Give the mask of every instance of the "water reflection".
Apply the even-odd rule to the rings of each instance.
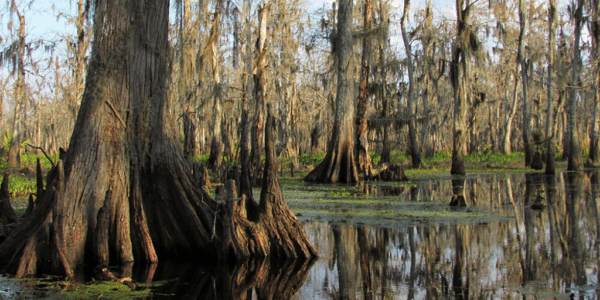
[[[256,299],[262,300],[281,299],[293,299],[298,290],[302,286],[314,260],[297,260],[271,261],[267,259],[258,259],[230,266],[208,267],[202,267],[191,265],[158,264],[158,268],[153,266],[146,270],[138,270],[145,275],[138,278],[140,282],[165,281],[163,285],[154,290],[153,299],[216,299],[233,300]]]
[[[366,226],[336,225],[315,222],[305,224],[306,232],[322,257],[316,262],[298,261],[273,262],[266,260],[254,260],[244,264],[220,268],[200,268],[187,265],[179,266],[160,265],[143,271],[139,281],[169,281],[159,289],[156,298],[205,299],[500,299],[520,298],[525,299],[553,298],[600,299],[598,276],[600,269],[600,171],[587,173],[565,173],[549,176],[540,173],[526,174],[481,174],[456,180],[449,178],[417,181],[414,186],[395,187],[398,201],[427,201],[447,204],[452,195],[463,195],[470,209],[509,217],[484,220],[413,226],[378,228]]]
[[[525,299],[556,298],[599,299],[598,273],[600,266],[600,209],[598,201],[600,174],[596,171],[588,173],[565,173],[554,176],[539,174],[494,174],[465,179],[462,191],[470,206],[511,217],[507,219],[470,224],[440,224],[393,229],[346,225],[331,226],[324,223],[310,223],[305,225],[308,234],[322,256],[309,272],[306,281],[297,294],[296,299],[502,299],[521,298]],[[401,197],[406,201],[425,201],[423,194],[442,199],[454,194],[453,183],[450,179],[419,182],[415,190],[406,191]]]

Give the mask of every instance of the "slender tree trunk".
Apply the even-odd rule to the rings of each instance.
[[[337,30],[336,49],[338,76],[338,84],[335,105],[336,103],[335,117],[334,124],[328,146],[327,154],[322,162],[303,179],[309,182],[332,183],[354,183],[358,181],[358,172],[354,157],[354,135],[353,130],[355,110],[354,109],[352,86],[353,79],[352,72],[352,22],[353,0],[340,0],[339,5]]]
[[[418,168],[422,165],[420,149],[417,141],[416,126],[415,121],[416,117],[415,112],[415,106],[414,87],[415,83],[414,74],[414,66],[412,60],[412,52],[410,42],[406,30],[406,22],[410,9],[410,0],[404,0],[404,9],[401,21],[401,30],[406,54],[409,84],[407,98],[407,102],[409,114],[409,120],[408,124],[409,130],[409,146],[412,163],[412,168]]]
[[[193,114],[189,112],[184,112],[183,116],[184,140],[184,156],[187,162],[192,162],[194,156],[197,151],[197,145],[195,141],[196,126],[194,121]]]
[[[579,136],[577,128],[577,100],[581,87],[580,71],[581,67],[581,58],[580,41],[583,22],[583,12],[584,0],[578,0],[574,16],[575,28],[573,46],[573,53],[571,86],[569,94],[568,121],[567,129],[569,137],[569,144],[564,147],[569,147],[568,164],[567,168],[571,171],[578,171],[582,169],[583,165],[579,143]]]
[[[520,27],[518,43],[518,63],[521,69],[523,100],[523,126],[522,133],[525,156],[525,165],[526,167],[530,166],[533,156],[533,149],[531,145],[530,135],[531,127],[531,115],[528,100],[528,72],[530,61],[524,58],[523,48],[525,31],[525,14],[523,8],[523,0],[519,0],[519,19]]]
[[[590,138],[589,157],[594,165],[600,163],[600,141],[599,137],[600,123],[600,1],[596,0],[591,0],[592,12],[590,24],[592,39],[592,59],[593,69],[593,84],[594,100],[592,125],[589,138]]]
[[[359,95],[357,101],[357,109],[355,129],[355,144],[354,148],[355,154],[356,164],[359,170],[364,172],[365,178],[372,176],[372,163],[371,158],[368,152],[369,151],[367,133],[368,135],[367,116],[369,91],[368,86],[370,74],[372,53],[371,43],[372,41],[371,34],[367,34],[363,39],[361,65]],[[364,0],[364,16],[363,31],[368,32],[371,28],[373,8],[372,0]]]
[[[252,188],[253,186],[251,178],[250,160],[248,142],[249,144],[249,131],[248,127],[249,123],[248,99],[248,93],[247,80],[244,79],[242,99],[241,116],[241,134],[239,147],[240,151],[240,158],[241,170],[239,187],[240,187],[239,193],[247,198],[247,203],[254,203]],[[242,76],[245,78],[248,76]]]
[[[132,262],[155,262],[159,259],[238,260],[250,257],[313,257],[317,255],[301,226],[283,199],[276,174],[277,169],[272,136],[267,135],[267,156],[260,205],[248,211],[244,202],[245,197],[235,203],[234,191],[229,183],[229,196],[223,203],[211,199],[192,178],[189,166],[182,155],[167,99],[169,71],[169,45],[168,34],[170,1],[99,0],[95,8],[95,37],[82,105],[66,156],[49,175],[47,193],[37,201],[36,207],[0,246],[0,265],[6,272],[22,276],[33,274],[53,274],[73,276],[75,268],[83,263],[93,265],[101,261],[112,266]],[[109,222],[97,223],[100,210],[105,204]],[[109,254],[99,259],[91,256],[106,244]],[[107,230],[106,239],[92,238],[101,230]],[[270,117],[267,121],[271,133],[273,121]],[[96,224],[107,224],[105,228]]]
[[[17,66],[17,79],[15,83],[15,101],[13,125],[8,157],[8,165],[9,169],[21,168],[20,150],[21,135],[23,130],[21,122],[26,113],[23,107],[25,104],[25,85],[24,81],[25,73],[24,65],[25,47],[25,18],[19,11],[14,0],[12,0],[11,4],[19,19],[18,42],[16,68]]]
[[[457,37],[453,51],[450,73],[450,78],[452,85],[454,97],[453,134],[453,144],[451,170],[451,174],[462,175],[466,175],[464,164],[464,160],[463,156],[467,138],[466,116],[467,110],[467,94],[469,93],[468,86],[469,77],[467,57],[466,53],[468,45],[465,44],[464,40],[468,40],[462,35],[466,34],[466,27],[469,21],[470,5],[469,0],[456,0],[457,18]]]
[[[546,158],[546,166],[545,173],[549,175],[553,175],[556,173],[555,168],[555,142],[554,131],[552,131],[554,119],[553,120],[552,103],[552,81],[553,77],[552,72],[554,67],[555,41],[554,29],[555,31],[554,21],[556,17],[556,0],[549,0],[549,11],[548,15],[549,31],[548,41],[549,45],[548,47],[549,51],[548,56],[548,68],[547,72],[548,76],[547,81],[547,109],[546,138],[548,142],[546,146],[547,151]]]
[[[431,87],[436,85],[435,81],[439,79],[431,77],[438,76],[435,61],[436,45],[433,33],[434,29],[433,24],[433,15],[431,2],[427,0],[423,24],[422,22],[423,32],[421,39],[424,49],[423,66],[424,64],[424,77],[423,81],[424,85],[424,89],[422,94],[423,108],[423,115],[427,121],[422,125],[420,137],[422,144],[424,145],[425,157],[430,158],[434,155],[432,132],[431,115],[430,100],[434,99],[435,93]]]
[[[223,119],[222,104],[222,93],[218,47],[220,37],[221,17],[224,4],[224,0],[218,0],[216,6],[209,38],[209,43],[208,47],[212,66],[214,90],[213,99],[213,125],[210,156],[208,162],[208,167],[217,170],[222,166],[222,159],[223,145],[221,141],[223,139],[222,126]]]
[[[194,50],[195,44],[194,37],[197,33],[192,23],[191,18],[192,14],[191,9],[191,0],[184,0],[179,32],[179,56],[180,60],[179,71],[179,93],[180,101],[183,111],[182,119],[183,121],[183,131],[184,139],[183,146],[185,159],[189,162],[193,161],[193,157],[199,154],[198,147],[196,140],[196,121],[197,117],[196,110],[196,101],[194,80],[196,69]]]
[[[252,92],[251,86],[254,80],[249,76],[252,72],[252,47],[251,43],[246,43],[245,72],[242,76],[242,95],[240,132],[241,130],[239,145],[241,170],[239,187],[240,189],[239,194],[246,197],[248,203],[250,203],[255,206],[252,190],[253,185],[251,164],[250,159],[250,151],[249,147],[250,139],[249,135],[250,131],[249,107],[248,100],[249,96]],[[248,41],[252,40],[252,31],[248,19],[250,18],[246,18],[246,40]],[[251,1],[244,1],[245,11],[249,13],[251,9]]]
[[[380,70],[379,74],[380,82],[380,88],[379,92],[382,108],[381,116],[384,120],[389,117],[389,105],[387,97],[387,87],[386,83],[387,73],[387,69],[385,65],[385,56],[387,48],[387,38],[380,38],[379,45],[379,66]],[[389,139],[390,131],[390,127],[386,122],[383,126],[383,132],[382,151],[380,163],[391,163],[390,152],[391,152]],[[380,23],[387,27],[389,25],[387,16],[388,10],[383,1],[384,0],[379,0],[379,9]]]
[[[519,76],[516,73],[514,77],[515,81],[513,88],[513,102],[511,110],[509,114],[506,119],[504,132],[505,130],[504,138],[503,147],[503,151],[506,155],[512,153],[512,144],[511,140],[512,134],[512,124],[517,111],[518,103],[518,96],[517,98]]]

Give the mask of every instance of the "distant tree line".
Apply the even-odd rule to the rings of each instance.
[[[465,174],[463,156],[470,153],[523,151],[527,167],[538,156],[545,158],[547,172],[553,173],[555,152],[568,161],[568,169],[577,170],[583,168],[585,152],[591,164],[600,164],[599,133],[600,45],[600,5],[598,0],[576,0],[559,9],[555,0],[546,2],[523,0],[483,1],[457,0],[455,15],[443,15],[430,2],[414,4],[407,0],[398,9],[388,0],[338,1],[314,11],[308,4],[294,0],[276,0],[263,2],[218,0],[212,1],[180,0],[170,4],[176,12],[169,28],[171,83],[168,92],[171,110],[186,159],[190,161],[201,154],[210,153],[208,168],[222,169],[225,161],[245,162],[249,173],[258,176],[262,166],[266,105],[271,103],[275,117],[277,155],[295,160],[301,154],[327,153],[323,163],[306,180],[325,182],[352,182],[358,180],[358,174],[370,175],[374,166],[369,154],[374,152],[381,156],[381,162],[389,163],[391,150],[408,151],[414,168],[422,166],[422,158],[443,151],[452,152],[452,174]],[[11,168],[19,168],[19,152],[25,150],[24,141],[56,153],[60,147],[66,148],[75,123],[85,85],[93,33],[92,9],[86,0],[78,0],[70,11],[53,11],[69,25],[62,33],[46,39],[30,38],[28,14],[33,6],[12,0],[4,3],[2,19],[8,21],[0,39],[0,107],[1,111],[0,128]],[[123,119],[126,111],[114,111]]]

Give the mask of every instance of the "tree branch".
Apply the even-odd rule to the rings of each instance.
[[[32,144],[27,144],[27,146],[28,146],[35,149],[39,150],[43,151],[42,152],[48,160],[49,160],[53,167],[55,166],[54,162],[52,160],[49,156],[45,151],[43,148],[36,146],[30,145]]]

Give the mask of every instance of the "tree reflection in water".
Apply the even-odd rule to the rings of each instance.
[[[305,224],[305,230],[321,256],[318,261],[297,261],[273,262],[266,260],[255,260],[242,264],[224,267],[200,268],[187,265],[171,267],[160,263],[158,268],[142,270],[143,275],[137,277],[139,281],[171,280],[156,292],[180,299],[488,299],[527,299],[552,298],[600,299],[598,276],[600,269],[600,171],[586,173],[564,173],[553,176],[541,174],[487,174],[468,177],[453,185],[450,178],[418,181],[416,187],[394,190],[397,201],[426,202],[436,205],[448,203],[448,199],[459,190],[465,195],[469,206],[451,209],[458,212],[476,211],[505,218],[491,217],[483,223],[480,218],[459,220],[452,223],[423,223],[419,226],[377,228],[369,226],[335,225],[315,222]],[[136,274],[131,268],[125,268],[122,275]]]
[[[457,210],[472,210],[510,217],[506,219],[491,218],[483,223],[458,221],[453,224],[425,224],[413,227],[390,228],[312,223],[304,224],[309,237],[322,256],[311,269],[295,299],[505,299],[520,298],[524,299],[557,298],[600,299],[598,273],[600,269],[600,205],[599,201],[600,171],[588,173],[566,173],[550,176],[539,173],[531,174],[490,174],[476,178],[466,177],[464,194],[468,196],[469,207]],[[428,201],[435,204],[446,203],[453,192],[451,180],[418,181],[417,190],[409,189],[397,196],[399,201]],[[533,204],[543,204],[532,209]]]
[[[245,263],[228,266],[221,266],[205,267],[190,265],[157,264],[144,270],[138,270],[137,274],[141,274],[138,280],[143,282],[162,281],[167,282],[155,289],[153,299],[207,299],[240,300],[253,299],[264,300],[293,299],[295,295],[303,284],[314,260],[296,260],[274,261],[266,259],[254,259]]]

